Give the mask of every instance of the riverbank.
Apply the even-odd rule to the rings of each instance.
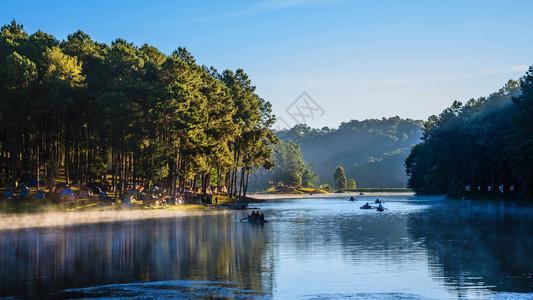
[[[100,200],[96,197],[81,198],[76,200],[62,201],[47,199],[19,198],[12,199],[0,198],[0,214],[6,215],[15,214],[50,213],[75,212],[78,211],[108,211],[112,212],[121,211],[140,211],[161,210],[188,211],[218,209],[227,209],[235,204],[235,198],[231,198],[225,195],[213,195],[213,204],[183,204],[169,205],[147,206],[143,204],[143,201],[131,200],[131,206],[117,204],[113,205],[102,205]],[[261,202],[262,200],[245,197],[240,197],[240,203],[246,203]]]
[[[160,218],[169,218],[207,214],[230,213],[235,211],[230,209],[236,199],[225,196],[213,196],[218,198],[218,204],[184,204],[161,206],[143,206],[141,201],[131,201],[132,207],[123,207],[119,205],[107,206],[100,206],[99,202],[89,199],[81,199],[76,202],[72,201],[59,204],[52,204],[46,199],[28,199],[16,203],[2,199],[0,207],[0,230],[53,227],[71,225],[92,224],[97,223]],[[250,194],[247,198],[240,197],[240,203],[258,203],[270,200],[285,199],[342,198],[353,197],[357,200],[365,200],[370,198],[386,196],[413,196],[414,192],[408,193],[366,193],[362,196],[358,193],[339,193],[317,194],[310,195],[306,194]]]
[[[339,193],[317,194],[310,195],[308,194],[267,194],[253,193],[249,195],[252,199],[263,200],[287,199],[320,198],[348,198],[353,196],[355,199],[359,198],[387,196],[413,196],[416,194],[413,192],[373,192],[371,193],[365,193],[361,196],[360,193]]]

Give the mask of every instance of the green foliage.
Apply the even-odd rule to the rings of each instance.
[[[302,186],[308,188],[313,188],[318,182],[319,175],[318,174],[311,171],[311,169],[314,164],[312,163],[305,167],[305,168],[302,175]]]
[[[349,179],[347,183],[347,188],[350,189],[356,189],[356,183],[354,179]]]
[[[287,143],[279,142],[273,149],[273,161],[277,164],[272,170],[273,175],[271,180],[276,184],[281,184],[289,186],[296,186],[302,184],[302,175],[305,169],[305,165],[303,159],[299,146],[291,142]]]
[[[530,143],[533,130],[531,123],[533,95],[531,88],[533,80],[532,68],[519,82],[511,80],[501,89],[487,98],[471,99],[464,105],[460,102],[456,101],[439,115],[430,117],[424,125],[423,142],[413,147],[405,162],[406,170],[409,177],[408,186],[418,193],[465,193],[468,186],[473,191],[487,191],[489,187],[494,191],[498,191],[501,186],[505,193],[510,193],[511,186],[524,195],[531,195],[533,189],[531,178],[532,171],[531,158],[533,154]]]
[[[351,178],[357,178],[359,187],[375,187],[379,186],[398,187],[405,187],[407,183],[404,167],[404,161],[410,148],[417,143],[422,135],[422,121],[392,117],[393,118],[372,119],[361,121],[353,120],[341,123],[338,129],[332,129],[325,127],[321,129],[314,129],[302,124],[297,125],[290,129],[276,132],[279,138],[285,142],[292,141],[299,145],[307,163],[314,163],[314,171],[319,174],[322,183],[334,184],[331,175],[339,164],[343,167],[347,176]]]
[[[512,121],[514,126],[517,130],[515,135],[511,137],[514,141],[513,145],[508,151],[508,158],[512,161],[513,173],[519,186],[521,189],[521,193],[530,197],[533,195],[533,123],[531,119],[533,115],[533,65],[520,81],[521,94],[513,99],[518,108],[518,112]]]
[[[346,188],[347,182],[346,176],[345,175],[344,170],[342,166],[337,166],[337,167],[333,175],[335,186],[336,189],[342,189]]]
[[[271,185],[290,186],[295,187],[300,185],[306,188],[310,188],[317,184],[318,184],[318,175],[311,170],[313,164],[306,166],[299,146],[291,142],[286,143],[281,141],[279,143],[271,145],[272,151],[272,161],[276,165],[270,170],[263,168],[257,169],[250,179],[251,185],[253,190],[267,190]]]
[[[275,120],[269,103],[257,95],[249,77],[242,69],[218,73],[215,69],[197,65],[193,56],[184,48],[180,47],[169,56],[146,44],[139,47],[120,38],[108,45],[94,41],[85,32],[77,31],[61,42],[41,30],[29,36],[22,26],[14,21],[0,29],[0,161],[11,167],[8,176],[14,179],[23,175],[27,181],[36,176],[36,165],[46,172],[46,177],[52,179],[60,168],[68,173],[81,175],[83,181],[89,181],[107,173],[113,174],[113,182],[133,181],[139,183],[158,181],[174,193],[179,182],[182,191],[197,178],[201,178],[203,191],[212,183],[227,185],[233,194],[246,192],[249,174],[260,168],[271,169],[275,164],[271,161],[272,147],[277,141],[270,128]],[[294,163],[300,175],[303,170],[299,160],[288,156],[287,163]],[[292,144],[290,151],[297,151]]]

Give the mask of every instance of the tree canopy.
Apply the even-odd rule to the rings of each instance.
[[[335,186],[336,189],[342,189],[346,188],[347,184],[347,180],[345,175],[344,170],[342,166],[337,166],[337,167],[333,175]]]
[[[448,193],[446,194],[477,192],[518,193],[531,197],[533,190],[533,165],[531,161],[533,154],[533,129],[531,118],[533,111],[533,68],[530,68],[524,77],[518,81],[510,80],[502,89],[486,98],[471,99],[464,104],[455,100],[452,105],[437,116],[431,116],[424,124],[424,131],[421,143],[413,147],[405,162],[410,186],[418,193]]]
[[[325,127],[321,129],[315,129],[303,124],[297,125],[290,129],[276,131],[276,135],[284,142],[292,142],[300,146],[301,151],[306,162],[314,165],[313,169],[319,176],[320,182],[334,185],[332,174],[339,165],[343,167],[347,177],[355,179],[359,187],[405,187],[407,183],[407,176],[405,175],[404,162],[412,146],[418,143],[422,134],[422,121],[411,120],[398,117],[371,119],[361,121],[355,120],[344,122],[336,129]]]
[[[272,146],[277,140],[270,128],[275,120],[269,103],[257,95],[248,75],[241,69],[219,73],[216,69],[198,65],[191,53],[181,47],[168,55],[149,45],[138,46],[119,38],[109,45],[93,41],[85,32],[77,31],[62,41],[40,31],[30,35],[24,31],[24,26],[13,21],[0,29],[0,163],[14,185],[16,180],[29,181],[43,174],[50,186],[59,169],[65,169],[67,181],[73,180],[84,183],[101,178],[106,174],[114,175],[112,186],[122,192],[127,183],[147,184],[156,182],[168,188],[174,194],[187,188],[200,188],[204,194],[210,185],[225,186],[231,195],[246,194],[249,174],[256,168],[272,168],[274,164],[271,160]]]

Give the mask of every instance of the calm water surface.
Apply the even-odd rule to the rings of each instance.
[[[387,210],[382,213],[358,208],[375,197],[358,197],[356,202],[348,202],[348,197],[280,200],[257,204],[270,221],[263,226],[237,221],[246,216],[245,212],[213,212],[206,215],[68,226],[0,231],[0,296],[32,298],[81,298],[132,297],[140,299],[150,298],[247,299],[447,299],[451,298],[492,299],[533,299],[533,208],[504,202],[453,201],[440,198],[395,196],[381,197]]]

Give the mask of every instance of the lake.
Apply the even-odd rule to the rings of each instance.
[[[0,230],[0,296],[32,298],[98,298],[131,297],[139,299],[154,298],[237,299],[423,299],[533,299],[533,208],[521,204],[497,201],[469,201],[447,200],[441,197],[403,196],[379,197],[387,211],[361,210],[362,204],[376,200],[371,196],[356,196],[356,202],[346,198],[320,198],[271,200],[256,205],[270,222],[262,225],[238,221],[247,215],[245,211],[215,211],[197,215],[60,226],[49,228],[27,228]]]

